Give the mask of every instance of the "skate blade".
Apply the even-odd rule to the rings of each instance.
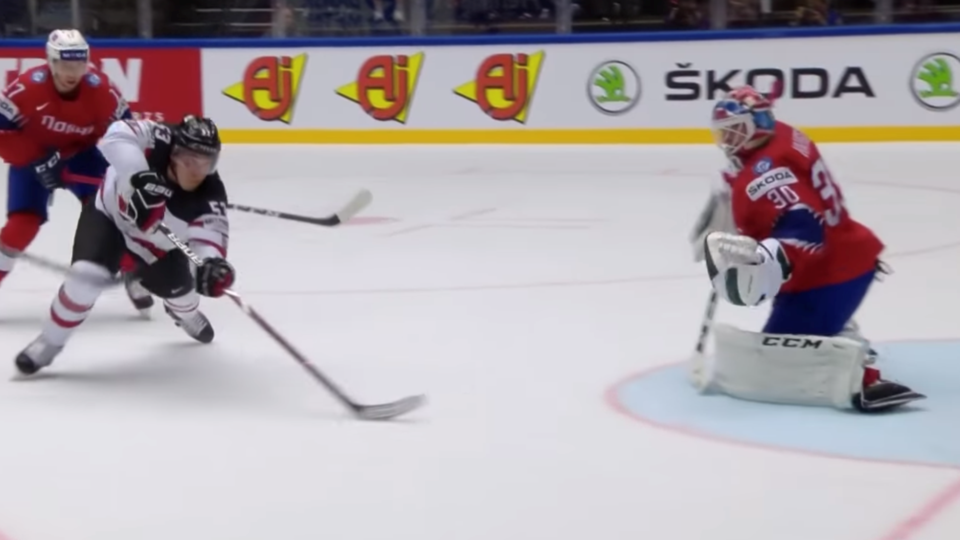
[[[906,393],[867,403],[861,402],[861,410],[864,412],[884,412],[899,408],[907,404],[917,401],[927,399],[926,395],[915,392],[908,392]]]

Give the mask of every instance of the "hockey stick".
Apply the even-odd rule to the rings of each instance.
[[[348,221],[372,202],[372,194],[367,189],[362,189],[338,212],[330,216],[317,218],[266,209],[228,203],[227,208],[233,210],[309,224],[331,227],[336,226]]]
[[[711,290],[704,316],[702,322],[699,336],[695,348],[694,352],[690,360],[690,368],[688,374],[689,380],[698,390],[703,391],[709,383],[708,374],[705,373],[706,369],[707,359],[705,355],[707,340],[713,325],[716,309],[718,302],[718,295],[715,290]]]
[[[699,355],[704,354],[706,347],[706,343],[712,327],[718,302],[718,295],[716,290],[711,290],[706,309],[702,322],[700,332],[695,349],[695,353]]]
[[[348,221],[372,202],[372,193],[366,189],[362,189],[336,213],[325,217],[312,217],[249,206],[230,203],[226,205],[227,209],[315,225],[330,227],[337,226]],[[102,182],[98,178],[65,172],[64,179],[69,182],[91,185],[98,185]]]
[[[224,292],[246,314],[252,319],[298,362],[315,380],[326,388],[339,401],[357,417],[364,420],[389,420],[419,408],[425,401],[425,396],[420,395],[407,397],[390,403],[367,405],[357,403],[352,399],[285,339],[236,292],[228,289]],[[178,249],[186,255],[195,266],[200,267],[203,263],[199,258],[185,243],[180,240],[166,224],[161,223],[158,228]]]

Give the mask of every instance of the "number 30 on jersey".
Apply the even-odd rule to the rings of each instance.
[[[834,226],[838,224],[842,217],[844,206],[843,198],[822,158],[816,161],[811,170],[812,185],[824,203],[824,220],[828,226]],[[772,185],[773,189],[765,190],[767,198],[774,204],[777,209],[783,209],[794,204],[800,203],[801,199],[794,189],[789,186],[796,181],[790,182],[778,182],[779,185]]]

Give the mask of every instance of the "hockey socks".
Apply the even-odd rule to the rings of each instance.
[[[62,346],[66,343],[75,328],[85,321],[104,288],[95,284],[98,280],[106,284],[112,277],[107,269],[87,261],[79,261],[71,266],[70,272],[53,301],[51,305],[49,319],[43,324],[43,339],[51,345]]]

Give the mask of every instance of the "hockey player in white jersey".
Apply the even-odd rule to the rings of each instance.
[[[93,201],[83,207],[76,230],[71,268],[53,303],[40,335],[17,356],[15,363],[21,374],[30,375],[51,364],[64,347],[74,329],[86,319],[100,295],[119,272],[123,256],[128,253],[137,261],[133,283],[128,282],[128,292],[145,300],[151,294],[163,299],[165,311],[189,336],[206,344],[214,339],[213,327],[199,309],[200,296],[218,297],[235,282],[235,270],[226,260],[229,226],[226,214],[227,192],[216,170],[221,145],[216,125],[210,119],[188,116],[178,125],[128,120],[114,123],[99,143],[99,149],[110,164],[105,181]],[[187,257],[156,229],[161,221],[173,230],[205,262],[195,270]]]

